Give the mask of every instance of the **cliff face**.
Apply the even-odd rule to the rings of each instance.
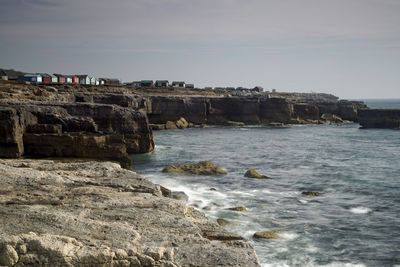
[[[187,121],[198,124],[206,123],[209,124],[226,124],[227,121],[235,121],[250,124],[289,123],[300,123],[308,120],[310,122],[320,120],[322,114],[327,113],[334,114],[346,120],[353,121],[357,121],[357,110],[361,107],[366,107],[362,103],[346,101],[320,100],[305,101],[282,98],[254,97],[209,97],[187,96],[147,96],[146,109],[150,123],[159,124],[168,121],[177,121],[180,117],[184,117]]]
[[[364,128],[385,128],[400,129],[400,110],[388,109],[361,109],[358,114],[359,124]]]
[[[53,103],[22,100],[1,100],[0,105],[0,119],[2,123],[0,129],[0,156],[17,158],[22,156],[43,157],[75,157],[99,159],[114,160],[120,161],[125,167],[130,168],[131,164],[127,154],[151,152],[154,146],[152,132],[149,128],[146,114],[131,108],[125,108],[115,105],[110,105],[87,103]]]
[[[122,169],[116,164],[108,162],[68,163],[56,163],[52,161],[36,160],[0,160],[0,266],[162,266],[166,267],[187,266],[260,266],[252,243],[235,234],[229,232],[182,201],[163,197],[159,186],[151,183],[133,172]]]

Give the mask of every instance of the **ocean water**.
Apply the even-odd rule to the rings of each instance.
[[[371,108],[382,109],[400,109],[400,99],[361,99],[367,106]]]
[[[361,130],[358,124],[341,125],[318,125],[283,127],[216,127],[155,132],[156,151],[151,154],[133,156],[134,170],[150,180],[176,191],[184,191],[189,197],[189,202],[211,218],[223,218],[233,222],[225,228],[253,241],[262,266],[399,266],[400,262],[400,130],[375,129]],[[222,176],[199,176],[161,173],[164,166],[198,162],[202,160],[209,160],[227,170],[229,174]],[[256,240],[251,237],[256,231],[279,230],[280,234],[278,240]],[[244,177],[244,172],[253,167],[260,173],[270,176],[270,180],[258,180]],[[302,195],[302,191],[319,191],[323,194],[314,198]],[[248,213],[242,213],[226,210],[235,206],[247,207]]]

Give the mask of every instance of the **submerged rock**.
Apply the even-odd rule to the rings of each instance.
[[[253,238],[257,238],[272,239],[278,239],[280,231],[278,230],[268,230],[270,231],[266,231],[258,232],[254,233]]]
[[[271,177],[267,177],[269,176],[259,174],[256,170],[252,169],[249,169],[245,174],[244,176],[250,178],[264,179],[268,179]]]
[[[174,165],[168,166],[163,169],[163,172],[170,173],[183,173],[201,175],[222,175],[227,174],[227,172],[218,166],[215,165],[209,161],[200,161],[202,162],[191,164],[186,164],[175,166]]]
[[[218,220],[217,218],[217,223],[221,226],[225,226],[231,224],[231,222],[225,219],[221,218],[219,218]]]
[[[241,206],[237,206],[237,207],[228,208],[227,210],[235,211],[240,212],[247,212],[247,209],[245,207]]]
[[[179,200],[186,202],[189,200],[189,197],[185,192],[181,191],[172,191],[170,195],[171,198]]]
[[[322,193],[315,191],[306,191],[301,193],[304,195],[309,196],[320,196]]]

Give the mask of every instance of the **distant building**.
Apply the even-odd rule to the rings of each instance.
[[[185,87],[189,89],[194,89],[194,84],[186,84]]]
[[[90,77],[90,84],[92,85],[96,85],[96,78],[94,77]]]
[[[155,86],[158,87],[168,87],[169,85],[169,81],[167,80],[158,80],[155,82]]]
[[[58,79],[57,76],[49,74],[51,75],[49,75],[51,78],[51,83],[58,83]]]
[[[69,75],[67,75],[66,77],[65,75],[66,83],[72,83],[73,81],[73,76]]]
[[[0,76],[2,80],[8,80],[8,76],[6,72],[2,70],[0,70]]]
[[[75,84],[79,84],[79,76],[77,75],[73,75],[72,78],[72,83]]]
[[[185,86],[185,82],[183,81],[173,81],[172,83],[172,87],[180,87],[184,88]]]
[[[152,80],[141,80],[140,85],[142,87],[152,87],[154,84]]]
[[[42,74],[42,82],[47,84],[52,83],[52,77],[48,74]]]
[[[66,81],[66,77],[64,75],[60,74],[55,74],[53,75],[57,77],[57,83],[65,83]]]
[[[26,74],[22,76],[18,76],[18,80],[26,82],[41,83],[42,83],[42,76],[39,74]]]
[[[87,75],[78,75],[79,79],[79,84],[86,85],[90,85],[91,83],[90,77]]]
[[[141,81],[134,81],[129,85],[136,87],[140,87],[141,85]]]
[[[276,89],[272,89],[272,92],[275,93],[276,93]]]

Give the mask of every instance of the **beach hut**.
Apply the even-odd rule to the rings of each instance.
[[[42,76],[39,74],[26,74],[22,76],[18,76],[18,80],[26,82],[38,83],[42,83]]]
[[[134,81],[130,84],[135,87],[140,87],[141,86],[141,82],[139,81]]]
[[[48,74],[42,74],[42,82],[47,84],[52,83],[52,80],[50,75]]]
[[[72,83],[75,84],[79,84],[79,79],[78,75],[73,75],[72,78]]]
[[[91,78],[87,75],[78,75],[79,79],[79,84],[88,85],[90,85],[91,80],[89,79]]]
[[[65,83],[66,81],[66,79],[64,75],[60,74],[55,74],[53,75],[57,77],[57,83]]]
[[[51,78],[51,83],[58,83],[58,79],[57,76],[49,74],[51,75],[49,75]]]
[[[66,83],[72,83],[73,81],[73,76],[69,75],[65,76],[66,79]]]
[[[141,80],[140,85],[142,87],[152,87],[154,84],[152,80]]]
[[[183,81],[173,81],[172,83],[172,87],[180,87],[184,88],[185,86],[185,82]]]
[[[96,85],[96,78],[94,77],[90,77],[90,84],[92,85]]]
[[[186,84],[185,87],[189,89],[194,89],[194,84]]]
[[[2,80],[8,80],[8,76],[6,72],[2,70],[0,70],[0,76]]]
[[[169,86],[169,81],[167,80],[158,80],[155,82],[155,86],[158,87],[164,87],[164,88]]]

